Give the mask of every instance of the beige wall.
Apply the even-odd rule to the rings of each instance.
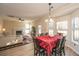
[[[2,32],[3,22],[1,18],[0,17],[0,37]]]
[[[79,54],[79,44],[75,44],[72,40],[72,19],[74,16],[78,16],[79,18],[79,9],[75,11],[74,11],[71,13],[63,16],[55,17],[54,17],[55,24],[57,21],[61,21],[66,20],[68,21],[68,29],[67,32],[68,30],[67,34],[68,32],[66,40],[66,45],[73,49],[75,52]],[[36,27],[36,29],[38,25],[42,25],[42,32],[47,32],[48,30],[48,26],[45,22],[45,20],[48,18],[44,17],[42,18],[41,18],[37,20],[34,21],[36,22],[34,22]],[[57,32],[56,25],[56,23],[55,25],[54,32],[56,33]],[[53,18],[52,17],[52,19],[53,19]],[[52,28],[52,30],[53,30],[53,29]]]
[[[38,20],[35,20],[34,25],[36,27],[37,31],[38,34],[38,25],[41,25],[42,27],[42,32],[48,32],[47,22],[46,24],[45,20],[47,19],[43,18],[42,18]]]
[[[48,17],[42,17],[38,19],[33,22],[35,27],[36,27],[36,28],[38,34],[38,25],[41,25],[42,27],[42,33],[44,33],[48,32],[48,22],[45,22],[45,20],[48,20]],[[55,29],[56,25],[54,25],[54,29],[52,30],[57,31]],[[55,18],[51,18],[54,20],[55,22]],[[55,33],[55,32],[54,31],[54,33]]]
[[[6,30],[6,33],[9,35],[15,35],[15,34],[17,30],[21,30],[24,31],[25,29],[25,24],[30,23],[32,26],[32,22],[26,22],[28,21],[22,22],[16,21],[4,20],[3,25],[3,26]]]
[[[15,35],[15,31],[20,30],[22,30],[25,25],[23,23],[16,21],[9,21],[5,20],[4,23],[3,27],[5,28],[7,33],[9,34],[7,35]]]
[[[70,38],[69,36],[70,42],[69,40],[68,46],[72,48],[75,52],[79,54],[79,44],[74,43],[72,40],[72,34],[71,36],[72,32],[72,28],[71,27],[73,26],[70,25],[72,21],[72,18],[78,16],[79,18],[79,9],[78,9],[72,13],[70,18],[71,20],[69,22],[69,33],[68,31]]]
[[[16,31],[19,30],[25,30],[25,24],[29,22],[29,21],[22,22],[9,20],[6,16],[4,20],[3,16],[1,19],[0,17],[0,24],[1,28],[5,28],[6,30],[6,32],[7,36],[3,36],[1,33],[0,40],[0,47],[5,46],[6,46],[6,44],[10,42],[12,45],[13,43],[13,41],[18,40],[18,42],[21,42],[23,38],[21,37],[23,36],[17,37],[16,35]],[[14,17],[13,19],[15,20]],[[1,30],[0,33],[2,32]],[[31,24],[32,24],[32,23],[31,22]]]
[[[67,12],[66,14],[66,11],[70,12],[68,11],[79,7],[79,4],[74,4],[76,5],[69,4],[71,5],[67,5],[64,7],[58,9],[53,13],[56,15],[64,14],[65,12],[66,15],[58,17],[51,18],[55,21],[56,24],[57,21],[67,20],[68,22],[68,32],[66,41],[66,45],[70,47],[76,52],[79,54],[79,45],[78,45],[73,42],[72,41],[72,29],[71,28],[72,24],[71,26],[72,18],[72,17],[77,16],[79,17],[79,9],[76,10],[68,14]],[[2,29],[2,27],[6,28],[6,32],[11,35],[14,35],[16,30],[18,30],[21,29],[19,30],[24,29],[24,24],[22,23],[17,22],[13,21],[7,21],[7,20],[3,22],[0,17],[0,24]],[[34,25],[37,29],[38,32],[38,25],[42,25],[42,32],[48,32],[48,24],[44,21],[49,18],[46,16],[42,17],[36,18],[38,19],[33,22],[33,27]],[[8,41],[7,42],[10,40],[5,40],[1,39],[3,40],[0,39],[0,41],[1,43],[2,42],[1,44],[0,42],[0,45],[2,44],[3,45],[3,41],[4,42]],[[54,32],[56,33],[57,32],[56,25],[55,23],[55,25]],[[73,8],[70,8],[71,7]],[[53,16],[53,15],[52,14],[52,16]],[[53,30],[53,29],[52,28],[52,30]],[[0,30],[0,32],[1,32],[1,31]]]
[[[74,43],[72,40],[72,18],[77,16],[79,17],[79,14],[78,13],[79,13],[79,9],[78,9],[70,14],[65,16],[62,16],[57,19],[67,20],[68,21],[68,34],[67,34],[66,45],[69,46],[70,48],[73,49],[74,51],[79,54],[79,44]],[[59,20],[56,20],[59,21]],[[60,21],[61,21],[61,20]]]

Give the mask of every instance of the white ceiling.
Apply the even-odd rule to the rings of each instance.
[[[23,17],[27,18],[28,17],[33,17],[31,18],[35,17],[38,17],[48,13],[48,7],[49,9],[48,4],[49,3],[0,3],[0,15],[10,15],[19,17]],[[52,3],[52,4],[54,8],[55,9],[60,7],[66,4],[62,3]]]

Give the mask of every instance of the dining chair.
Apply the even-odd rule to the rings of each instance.
[[[65,41],[65,35],[63,38],[59,40],[56,44],[56,46],[53,50],[52,48],[52,54],[55,54],[55,57],[57,55],[61,56],[62,55],[64,54],[65,55],[65,43],[66,39]],[[63,54],[62,54],[62,53],[63,53]]]
[[[40,36],[43,36],[44,34],[45,33],[41,33]]]
[[[49,33],[47,32],[43,35],[49,35]]]
[[[61,42],[60,49],[61,53],[60,51],[61,55],[63,53],[65,56],[65,47],[66,37],[64,36]]]
[[[40,46],[39,45],[40,41],[33,37],[34,47],[34,55],[36,56],[40,56],[45,55],[45,50]]]
[[[59,39],[56,43],[56,45],[52,50],[52,55],[53,53],[56,57],[57,53],[57,48],[58,48],[60,44],[60,40]]]

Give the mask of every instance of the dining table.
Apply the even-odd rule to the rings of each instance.
[[[36,39],[41,41],[39,45],[46,50],[46,53],[49,57],[51,55],[52,51],[53,48],[56,47],[56,44],[58,40],[62,39],[63,36],[61,35],[57,35],[59,34],[52,36],[48,35],[40,36],[36,37]]]

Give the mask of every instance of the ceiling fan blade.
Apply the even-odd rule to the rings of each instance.
[[[6,16],[10,17],[14,17],[16,16],[8,15]]]
[[[20,18],[19,19],[20,21],[24,21],[24,19]]]
[[[25,19],[21,18],[11,15],[7,15],[8,17],[17,18],[19,19],[17,20],[24,21],[24,20]]]

